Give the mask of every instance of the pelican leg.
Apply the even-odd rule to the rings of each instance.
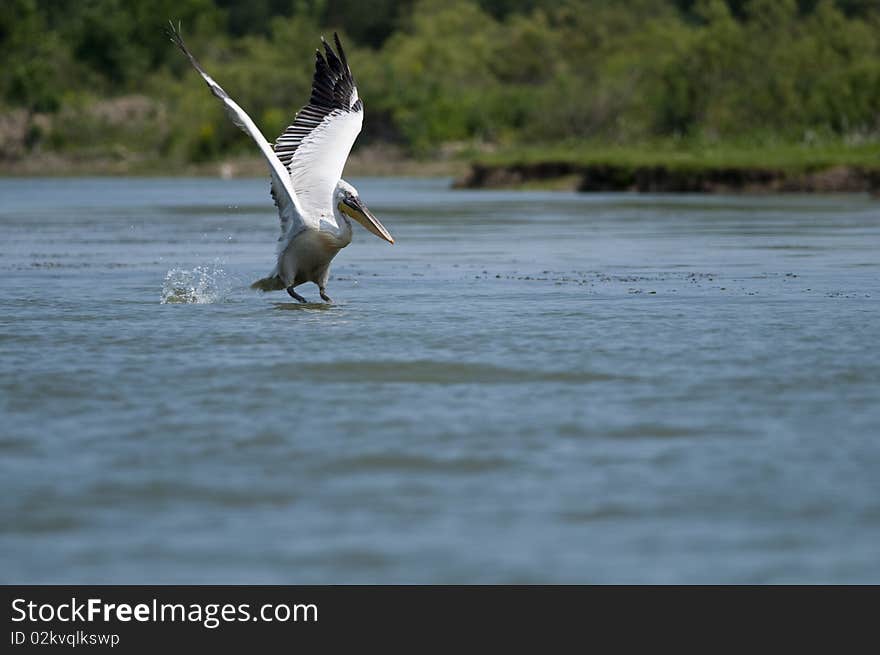
[[[296,300],[302,303],[306,303],[308,301],[304,297],[295,292],[293,285],[290,286],[285,289],[289,295]]]
[[[320,297],[327,303],[331,303],[333,302],[331,298],[327,295],[324,287],[320,287],[319,292],[320,290]]]

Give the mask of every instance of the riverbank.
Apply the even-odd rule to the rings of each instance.
[[[354,150],[346,164],[345,177],[449,177],[456,188],[542,189],[593,192],[627,191],[636,192],[768,193],[773,192],[880,192],[880,144],[814,147],[799,145],[775,145],[768,147],[676,147],[667,143],[634,147],[614,147],[579,144],[478,152],[453,149],[438,152],[429,158],[415,159],[399,147],[386,144],[376,144]],[[179,176],[237,178],[266,176],[265,161],[258,155],[232,156],[205,162],[187,162],[123,150],[109,151],[105,149],[98,155],[81,153],[33,152],[18,158],[0,158],[0,176],[64,177],[69,176]]]
[[[233,156],[205,162],[188,162],[121,151],[114,154],[102,153],[96,156],[50,152],[38,152],[14,159],[0,159],[0,176],[11,177],[129,176],[179,176],[237,178],[258,177],[268,175],[264,159],[258,155]],[[401,149],[392,145],[379,144],[358,149],[350,155],[344,174],[349,177],[448,177],[460,179],[467,174],[469,162],[454,155],[441,155],[428,159],[416,159],[409,156]]]
[[[598,148],[585,145],[544,149],[536,148],[505,151],[479,157],[473,161],[467,173],[455,180],[457,188],[544,188],[586,191],[689,192],[715,193],[720,192],[879,192],[880,188],[880,144],[857,146],[814,147],[798,145],[740,148],[721,147],[684,149],[660,145],[655,148]]]

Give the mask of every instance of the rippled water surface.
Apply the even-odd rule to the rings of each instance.
[[[295,304],[285,293],[258,294],[247,285],[271,270],[277,226],[265,180],[0,179],[0,548],[3,582],[880,582],[880,201],[861,196],[715,197],[449,191],[447,181],[355,180],[362,196],[398,239],[392,247],[357,227],[354,243],[337,257],[328,289],[336,304]],[[317,289],[308,284],[298,291],[317,301]]]

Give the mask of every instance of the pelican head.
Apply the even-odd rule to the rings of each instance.
[[[375,235],[393,244],[394,240],[388,231],[381,223],[369,210],[361,200],[357,191],[353,186],[344,180],[340,180],[336,187],[334,195],[334,206],[341,212],[354,219]]]

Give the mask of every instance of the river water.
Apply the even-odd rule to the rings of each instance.
[[[864,196],[676,196],[449,190],[448,180],[354,179],[362,197],[398,240],[393,247],[356,227],[355,241],[336,258],[328,291],[336,303],[299,305],[283,293],[259,294],[247,285],[271,270],[277,225],[265,180],[157,179],[0,179],[0,545],[2,582],[145,583],[880,582],[880,201]],[[299,293],[318,301],[317,288],[305,284]]]

